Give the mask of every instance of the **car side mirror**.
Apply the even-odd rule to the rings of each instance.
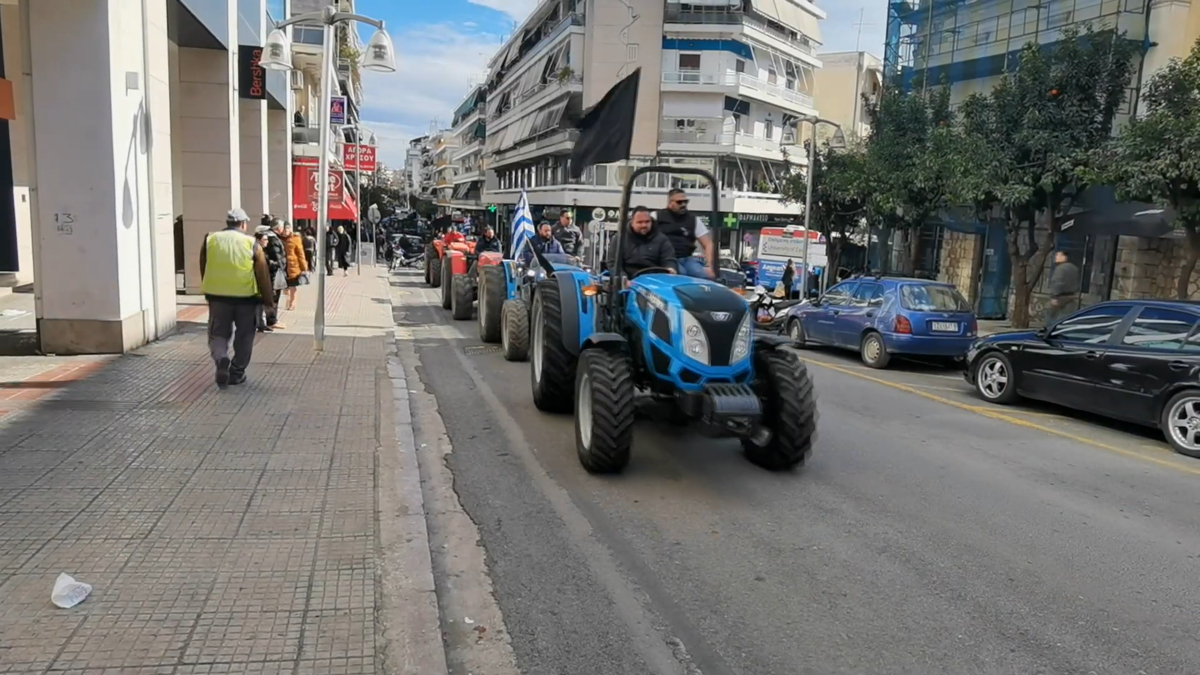
[[[1036,333],[1036,337],[1045,341],[1048,337],[1050,332],[1048,327],[1041,327]]]
[[[810,289],[808,294],[809,298],[815,300],[819,299],[819,291],[816,289]]]

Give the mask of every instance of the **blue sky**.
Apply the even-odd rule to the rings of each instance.
[[[396,47],[398,72],[390,75],[364,73],[363,123],[375,131],[380,143],[380,157],[389,167],[401,167],[408,140],[428,132],[434,119],[442,126],[448,125],[452,112],[472,86],[483,79],[487,62],[514,28],[532,10],[538,0],[357,0],[357,12],[385,21]],[[861,11],[864,15],[860,48],[881,56],[885,26],[886,0],[816,0],[829,16],[822,24],[825,52],[854,50]],[[372,28],[364,27],[360,30],[364,42],[369,39]]]

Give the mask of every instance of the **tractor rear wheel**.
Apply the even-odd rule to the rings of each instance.
[[[474,299],[474,285],[469,274],[460,274],[452,276],[451,303],[452,318],[456,320],[467,320],[471,318]]]
[[[572,411],[576,361],[563,341],[561,302],[558,280],[552,277],[538,283],[530,319],[531,337],[531,381],[535,406],[544,412],[565,413]]]
[[[429,268],[428,284],[433,288],[437,288],[441,286],[442,259],[436,256],[436,251],[430,248],[434,255],[427,257]]]
[[[583,467],[590,473],[617,473],[622,471],[629,463],[635,412],[635,395],[630,362],[621,352],[593,348],[585,351],[579,361],[575,383],[575,433],[578,457]]]
[[[529,326],[529,310],[522,299],[513,299],[503,302],[501,313],[501,340],[503,356],[508,361],[524,361],[528,359],[530,333]]]
[[[502,308],[506,298],[507,283],[505,277],[504,268],[500,265],[489,265],[481,268],[480,272],[478,294],[478,319],[480,339],[486,343],[495,343],[501,341]]]
[[[452,286],[454,274],[452,265],[450,259],[444,259],[440,275],[441,279],[441,307],[444,309],[451,309],[452,304]]]
[[[755,387],[763,407],[763,424],[772,432],[769,441],[763,446],[748,438],[742,440],[745,455],[754,464],[772,471],[783,471],[792,469],[806,460],[811,455],[817,428],[817,409],[815,392],[811,376],[805,364],[794,352],[761,346],[755,350]]]

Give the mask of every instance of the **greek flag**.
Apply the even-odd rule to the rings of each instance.
[[[526,247],[536,234],[526,193],[522,191],[515,210],[512,222],[511,259],[519,260],[524,248]]]

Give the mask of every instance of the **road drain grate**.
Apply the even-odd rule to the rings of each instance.
[[[498,353],[502,350],[500,346],[492,345],[481,345],[477,346],[464,347],[464,352],[468,355],[477,355]]]

